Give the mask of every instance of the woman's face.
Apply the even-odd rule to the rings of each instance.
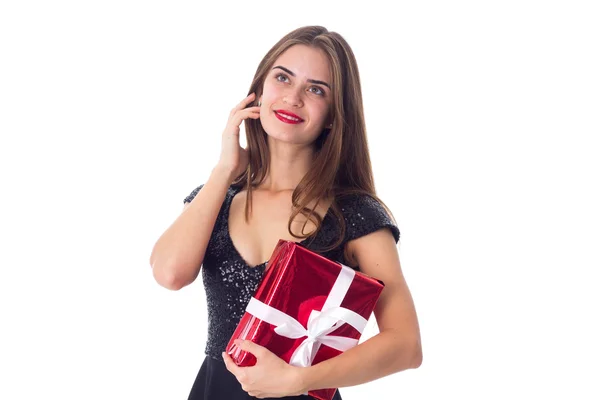
[[[331,87],[332,83],[328,59],[322,50],[302,45],[294,45],[281,54],[266,77],[261,98],[260,120],[264,129],[269,136],[275,139],[294,144],[311,144],[331,121],[328,118],[332,97]]]

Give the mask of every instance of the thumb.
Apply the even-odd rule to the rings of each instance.
[[[248,352],[255,356],[257,359],[263,357],[265,353],[266,348],[255,343],[249,340],[236,339],[234,342],[240,349]]]

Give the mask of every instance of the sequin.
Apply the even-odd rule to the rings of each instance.
[[[232,199],[242,189],[232,185],[228,190],[217,219],[207,247],[201,272],[207,300],[208,322],[208,333],[205,351],[206,355],[221,360],[221,356],[244,313],[247,305],[263,277],[267,263],[252,267],[246,264],[234,247],[227,229],[227,220],[229,216],[229,209]],[[346,242],[368,234],[382,228],[389,228],[398,243],[400,232],[380,203],[368,196],[355,195],[343,199],[338,202],[346,223],[346,235],[341,245],[331,251],[325,252],[319,251],[336,242],[339,234],[339,225],[331,214],[326,214],[321,227],[314,240],[303,240],[300,244],[332,260],[344,263],[343,249]],[[184,199],[184,203],[191,202],[203,186],[201,185],[196,188]]]

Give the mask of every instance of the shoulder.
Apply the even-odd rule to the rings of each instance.
[[[200,191],[203,188],[204,184],[200,184],[191,191],[183,200],[184,204],[192,201]],[[235,194],[242,188],[233,184],[229,186],[226,197],[226,200],[231,200]]]
[[[367,194],[353,194],[344,196],[338,200],[338,204],[344,217],[346,226],[345,233],[345,241],[348,242],[382,229],[388,229],[391,233],[396,243],[399,241],[400,235],[399,229],[392,217],[381,202]]]
[[[200,184],[200,185],[194,188],[189,195],[186,196],[183,201],[184,203],[188,203],[192,201],[196,196],[202,188],[204,185],[205,184]]]

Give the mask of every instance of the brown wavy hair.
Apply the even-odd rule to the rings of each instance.
[[[295,189],[292,195],[293,212],[288,222],[288,230],[293,237],[303,240],[316,235],[323,220],[315,210],[317,204],[327,198],[334,198],[329,210],[335,217],[341,230],[338,240],[322,251],[327,251],[337,248],[344,241],[346,226],[338,202],[342,197],[357,194],[368,195],[381,203],[393,219],[393,216],[388,207],[376,196],[371,162],[368,148],[359,73],[355,56],[345,39],[338,33],[329,31],[321,26],[305,26],[297,29],[287,34],[268,51],[258,66],[248,93],[256,93],[256,99],[260,98],[267,75],[277,58],[290,47],[300,44],[323,50],[330,63],[332,101],[329,118],[333,123],[331,129],[324,129],[315,142],[316,155],[311,167]],[[252,204],[252,190],[264,181],[268,172],[270,156],[266,134],[259,119],[248,119],[244,120],[249,156],[249,164],[245,172],[236,177],[233,183],[247,189],[247,198],[245,206],[245,217],[248,222]],[[298,236],[291,231],[291,223],[300,212],[315,224],[317,229],[309,234]],[[312,210],[307,207],[312,200],[316,200]],[[307,220],[302,229],[306,227]]]

